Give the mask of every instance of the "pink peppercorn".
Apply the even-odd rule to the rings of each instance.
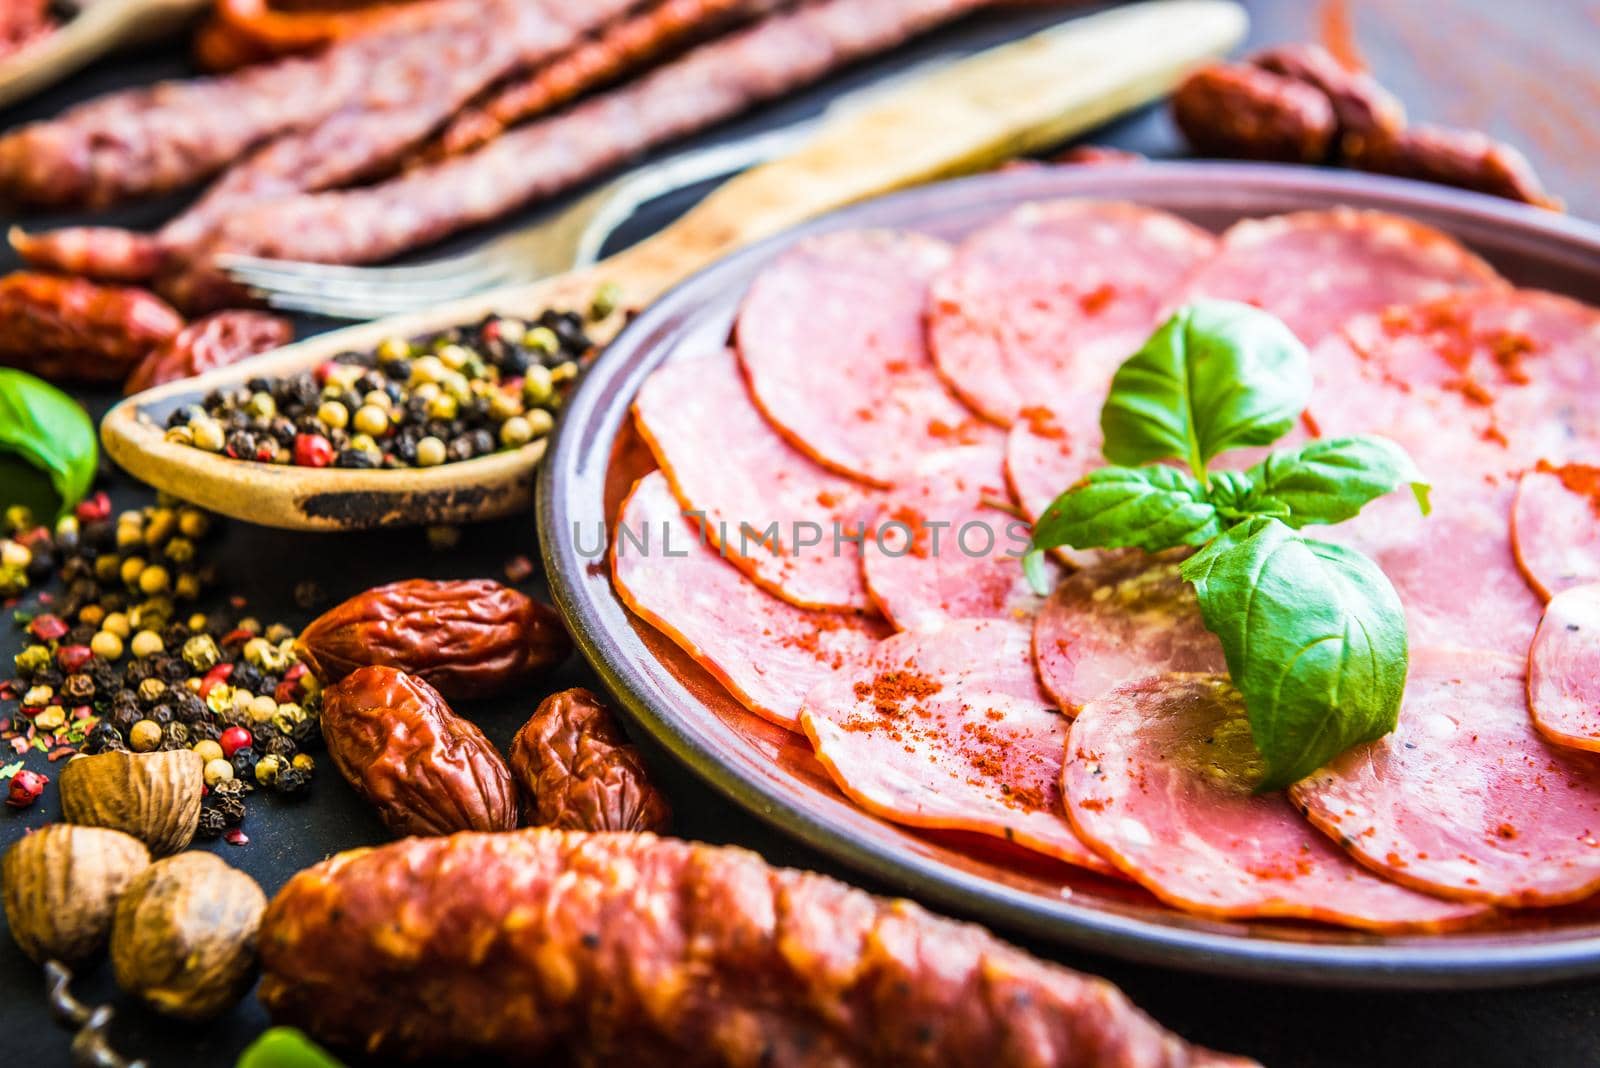
[[[233,726],[221,732],[218,742],[225,756],[230,759],[238,750],[250,747],[253,743],[253,737],[248,729],[238,726]]]
[[[11,779],[6,804],[14,808],[27,808],[38,800],[49,781],[48,776],[28,770],[18,770]]]

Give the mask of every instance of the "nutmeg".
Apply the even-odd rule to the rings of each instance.
[[[132,836],[111,829],[52,824],[32,832],[13,844],[0,863],[0,880],[6,917],[14,940],[30,958],[39,963],[54,959],[70,964],[87,960],[104,948],[111,929],[115,904],[122,893],[150,864],[150,855],[144,844]]]
[[[204,760],[190,749],[143,753],[111,752],[72,759],[61,773],[59,786],[64,818],[68,823],[113,828],[140,838],[157,857],[179,852],[190,844],[198,824],[204,785]]]
[[[257,936],[267,901],[261,889],[250,877],[209,852],[187,852],[153,863],[131,884],[117,903],[110,944],[114,976],[119,986],[159,1012],[186,1019],[206,1019],[218,1015],[237,1002],[251,986],[255,977]]]

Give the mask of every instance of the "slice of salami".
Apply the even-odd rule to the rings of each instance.
[[[1581,900],[1600,889],[1600,760],[1550,743],[1535,731],[1528,717],[1524,659],[1481,650],[1414,649],[1398,727],[1383,739],[1350,751],[1291,788],[1291,795],[1310,820],[1365,864],[1406,885],[1456,899],[1517,907],[1551,905]]]
[[[1431,515],[1423,516],[1409,493],[1399,492],[1370,503],[1356,518],[1336,526],[1307,528],[1307,535],[1364,552],[1378,564],[1396,589],[1406,613],[1409,638],[1413,646],[1449,644],[1488,649],[1519,656],[1525,653],[1541,614],[1541,601],[1523,578],[1511,550],[1508,519],[1512,490],[1505,485],[1476,496],[1453,484],[1440,485],[1437,478]]]
[[[1568,587],[1550,600],[1528,654],[1528,701],[1533,723],[1546,738],[1563,746],[1600,752],[1600,583]]]
[[[1262,770],[1239,695],[1224,675],[1173,673],[1148,677],[1115,689],[1087,705],[1071,726],[1062,786],[1068,814],[1081,836],[1126,873],[1168,904],[1206,916],[1222,918],[1294,918],[1384,932],[1445,930],[1467,925],[1489,910],[1422,894],[1376,876],[1347,857],[1298,817],[1283,793],[1255,794]]]
[[[1510,534],[1518,565],[1536,592],[1547,600],[1572,587],[1600,581],[1600,467],[1584,464],[1566,464],[1559,467],[1542,463],[1535,469],[1524,473],[1520,478],[1512,510]]]
[[[1179,561],[1168,556],[1154,557],[1131,550],[1074,573],[1062,581],[1036,619],[1033,636],[1033,650],[1041,683],[1069,716],[1117,686],[1150,675],[1172,671],[1195,672],[1225,672],[1226,665],[1218,638],[1205,628],[1193,587],[1179,575]]]
[[[783,436],[827,468],[882,487],[911,475],[919,458],[932,450],[998,439],[998,432],[975,418],[946,388],[934,369],[926,347],[923,322],[929,280],[950,261],[950,247],[935,239],[911,233],[872,231],[828,234],[800,243],[762,272],[744,300],[737,321],[737,347],[757,405]]]
[[[1379,430],[1399,439],[1435,476],[1476,480],[1514,476],[1543,458],[1557,463],[1600,455],[1600,407],[1590,403],[1600,383],[1600,310],[1562,296],[1537,291],[1506,289],[1396,307],[1352,320],[1341,329],[1350,352],[1319,351],[1313,361],[1318,380],[1309,412],[1325,434]]]
[[[1113,870],[1080,841],[1062,814],[1059,783],[1067,724],[1039,689],[1029,656],[1027,627],[1007,620],[968,620],[931,630],[904,632],[882,642],[865,662],[852,666],[821,684],[806,697],[801,722],[823,764],[842,790],[865,809],[893,822],[920,828],[967,831],[1002,838],[1045,855],[1108,874]]]
[[[1067,369],[1079,360],[1115,367],[1140,347],[1157,324],[1159,315],[1182,280],[1214,250],[1214,237],[1168,213],[1121,202],[1069,200],[1024,205],[1002,220],[975,233],[960,245],[951,264],[937,275],[930,286],[929,342],[935,364],[949,386],[977,412],[1003,425],[1012,425],[1030,405],[1067,403],[1073,383]]]
[[[1495,270],[1444,233],[1400,216],[1338,207],[1239,222],[1223,234],[1218,253],[1188,280],[1182,300],[1204,297],[1232,299],[1254,304],[1281,318],[1305,344],[1314,345],[1352,316],[1391,305],[1432,299],[1458,289],[1505,285]]]
[[[650,375],[632,406],[636,422],[685,510],[702,514],[707,536],[728,560],[769,591],[802,607],[867,611],[872,609],[860,571],[860,537],[878,508],[869,490],[819,467],[775,432],[751,403],[734,356],[726,351],[714,356],[667,364]]]
[[[779,600],[753,584],[702,540],[694,526],[684,518],[663,474],[654,472],[639,480],[622,508],[612,547],[613,578],[619,595],[630,609],[666,635],[723,684],[746,708],[770,721],[798,732],[798,713],[805,694],[838,669],[864,660],[889,629],[879,620],[850,613],[808,611]]]
[[[893,489],[874,522],[876,535],[865,542],[862,553],[863,574],[873,601],[898,629],[917,629],[960,618],[1031,619],[1044,600],[1033,593],[1022,572],[1021,561],[1032,527],[1003,509],[1010,501],[1002,470],[1002,454],[998,444],[957,448],[931,454],[918,465],[916,478]]]

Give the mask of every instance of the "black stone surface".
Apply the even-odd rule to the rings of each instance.
[[[1344,992],[1237,982],[1125,963],[1038,945],[1037,952],[1114,980],[1155,1017],[1194,1041],[1286,1066],[1600,1065],[1600,982],[1491,992],[1420,994]],[[1363,47],[1376,70],[1400,90],[1417,116],[1485,123],[1501,136],[1547,141],[1544,126],[1566,114],[1553,105],[1537,115],[1514,105],[1534,99],[1540,70],[1554,80],[1600,48],[1600,12],[1591,1],[1510,5],[1491,0],[1370,2],[1355,9]],[[215,545],[226,587],[246,597],[255,615],[297,626],[309,618],[290,598],[295,581],[314,578],[332,602],[377,583],[405,577],[498,576],[507,559],[522,554],[538,559],[531,515],[465,528],[455,550],[432,551],[421,531],[404,529],[356,535],[303,535],[230,524]],[[385,841],[383,828],[331,769],[324,768],[307,803],[252,800],[248,846],[210,846],[274,892],[293,872],[341,849]],[[227,1065],[267,1021],[253,998],[209,1025],[178,1024],[145,1012],[117,992],[104,964],[82,976],[75,989],[84,999],[116,1005],[115,1040],[119,1048],[156,1066]],[[68,1065],[68,1035],[48,1019],[41,975],[7,937],[0,937],[0,1067]],[[754,848],[776,863],[846,873],[722,800],[655,753],[653,766],[675,802],[682,835]],[[1034,12],[977,19],[713,133],[705,141],[787,121],[817,110],[833,94],[898,66],[1013,35],[1059,16]],[[186,59],[176,50],[153,49],[105,61],[27,105],[0,112],[0,131],[111,89],[186,73]],[[1571,154],[1593,132],[1574,128],[1559,152],[1529,151],[1555,189],[1583,214],[1600,214],[1600,191],[1589,180],[1598,158]],[[523,698],[474,705],[467,711],[503,746],[544,692],[593,681],[587,667],[574,661]],[[1253,42],[1315,37],[1318,5],[1291,0],[1254,0]],[[1088,138],[1165,157],[1182,152],[1163,112],[1150,108]],[[60,814],[53,788],[42,803],[25,812],[0,811],[0,848]],[[153,227],[182,204],[182,197],[107,212],[96,220]],[[655,205],[617,237],[621,244],[665,223],[693,199],[680,197]],[[108,466],[103,481],[119,509],[149,502],[150,493]],[[1576,106],[1594,98],[1593,72],[1584,83],[1549,86],[1557,101]],[[7,621],[0,620],[0,664],[8,662],[21,643]],[[98,415],[114,398],[108,394],[80,394]],[[27,219],[39,227],[85,219],[63,216]],[[433,252],[471,245],[476,234],[457,238]],[[301,336],[334,324],[302,319]],[[1458,43],[1454,63],[1438,58],[1450,40]],[[1480,115],[1468,107],[1481,96],[1495,105]],[[0,272],[16,265],[4,249]]]

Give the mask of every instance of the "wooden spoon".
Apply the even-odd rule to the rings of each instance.
[[[76,13],[52,32],[29,43],[0,63],[0,107],[13,103],[73,73],[111,50],[157,38],[180,27],[208,4],[210,0],[77,0],[67,5]]]
[[[534,472],[546,442],[436,467],[393,470],[296,467],[235,460],[163,439],[163,420],[175,407],[251,377],[290,374],[309,369],[343,351],[367,351],[389,336],[410,338],[499,314],[531,319],[548,307],[586,309],[599,285],[610,283],[623,295],[618,308],[640,308],[685,276],[738,248],[840,206],[914,184],[987,167],[1012,156],[1042,150],[1168,92],[1192,65],[1236,46],[1246,29],[1246,15],[1232,0],[1160,0],[1077,19],[949,65],[883,95],[877,102],[828,121],[812,142],[794,154],[731,179],[666,230],[588,269],[318,336],[200,376],[158,387],[127,399],[107,414],[100,433],[109,454],[137,479],[223,514],[268,526],[309,530],[359,529],[387,525],[453,523],[503,516],[530,505]],[[626,318],[620,311],[591,331],[597,341],[609,341]]]

